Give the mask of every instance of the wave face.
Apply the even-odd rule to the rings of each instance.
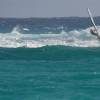
[[[44,46],[46,47],[34,48],[0,48],[0,60],[16,60],[14,61],[21,60],[35,61],[72,61],[73,63],[73,60],[76,61],[82,60],[83,62],[86,61],[90,60],[94,62],[95,61],[98,59],[99,61],[100,55],[100,48],[84,48],[76,47],[72,48],[74,47],[60,46]],[[68,62],[70,63],[72,62]]]
[[[86,24],[89,24],[89,20],[86,18],[54,18],[52,19],[25,19],[2,19],[0,26],[2,26],[4,30],[4,31],[0,29],[1,30],[0,37],[0,47],[13,48],[22,47],[31,48],[35,48],[44,46],[59,45],[69,46],[76,47],[100,47],[100,44],[96,37],[91,35],[89,31],[88,25]],[[99,29],[100,29],[99,25],[98,28]],[[10,31],[7,30],[9,29]],[[83,22],[84,20],[84,24]]]

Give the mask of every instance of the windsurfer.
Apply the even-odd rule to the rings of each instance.
[[[90,33],[93,35],[95,35],[100,41],[100,36],[96,30],[94,29],[90,29]]]

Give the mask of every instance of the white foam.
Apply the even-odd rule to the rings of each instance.
[[[23,30],[28,31],[30,30],[27,28],[23,28]]]
[[[25,34],[18,32],[20,31],[15,28],[11,33],[9,33],[3,34],[5,33],[0,33],[0,47],[2,47],[15,48],[20,47],[35,48],[44,46],[49,45],[63,45],[67,46],[80,47],[100,47],[100,43],[95,36],[91,35],[89,32],[89,28],[88,28],[84,30],[74,30],[69,32],[65,32],[63,29],[60,34],[54,34],[51,32],[50,32],[46,34]]]

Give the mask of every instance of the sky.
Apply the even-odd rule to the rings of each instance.
[[[89,7],[94,17],[95,16],[100,16],[100,0],[0,0],[0,17],[25,17],[23,18],[32,17],[69,17],[71,16],[86,17],[88,16],[87,9]]]

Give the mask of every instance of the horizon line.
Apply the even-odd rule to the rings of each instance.
[[[57,19],[62,18],[89,18],[89,16],[68,16],[66,17],[0,17],[1,20],[1,18],[8,19],[24,19],[37,18],[44,18],[42,19],[46,18],[50,19],[55,18],[59,18]],[[100,17],[100,16],[94,16],[94,18],[99,17]]]

